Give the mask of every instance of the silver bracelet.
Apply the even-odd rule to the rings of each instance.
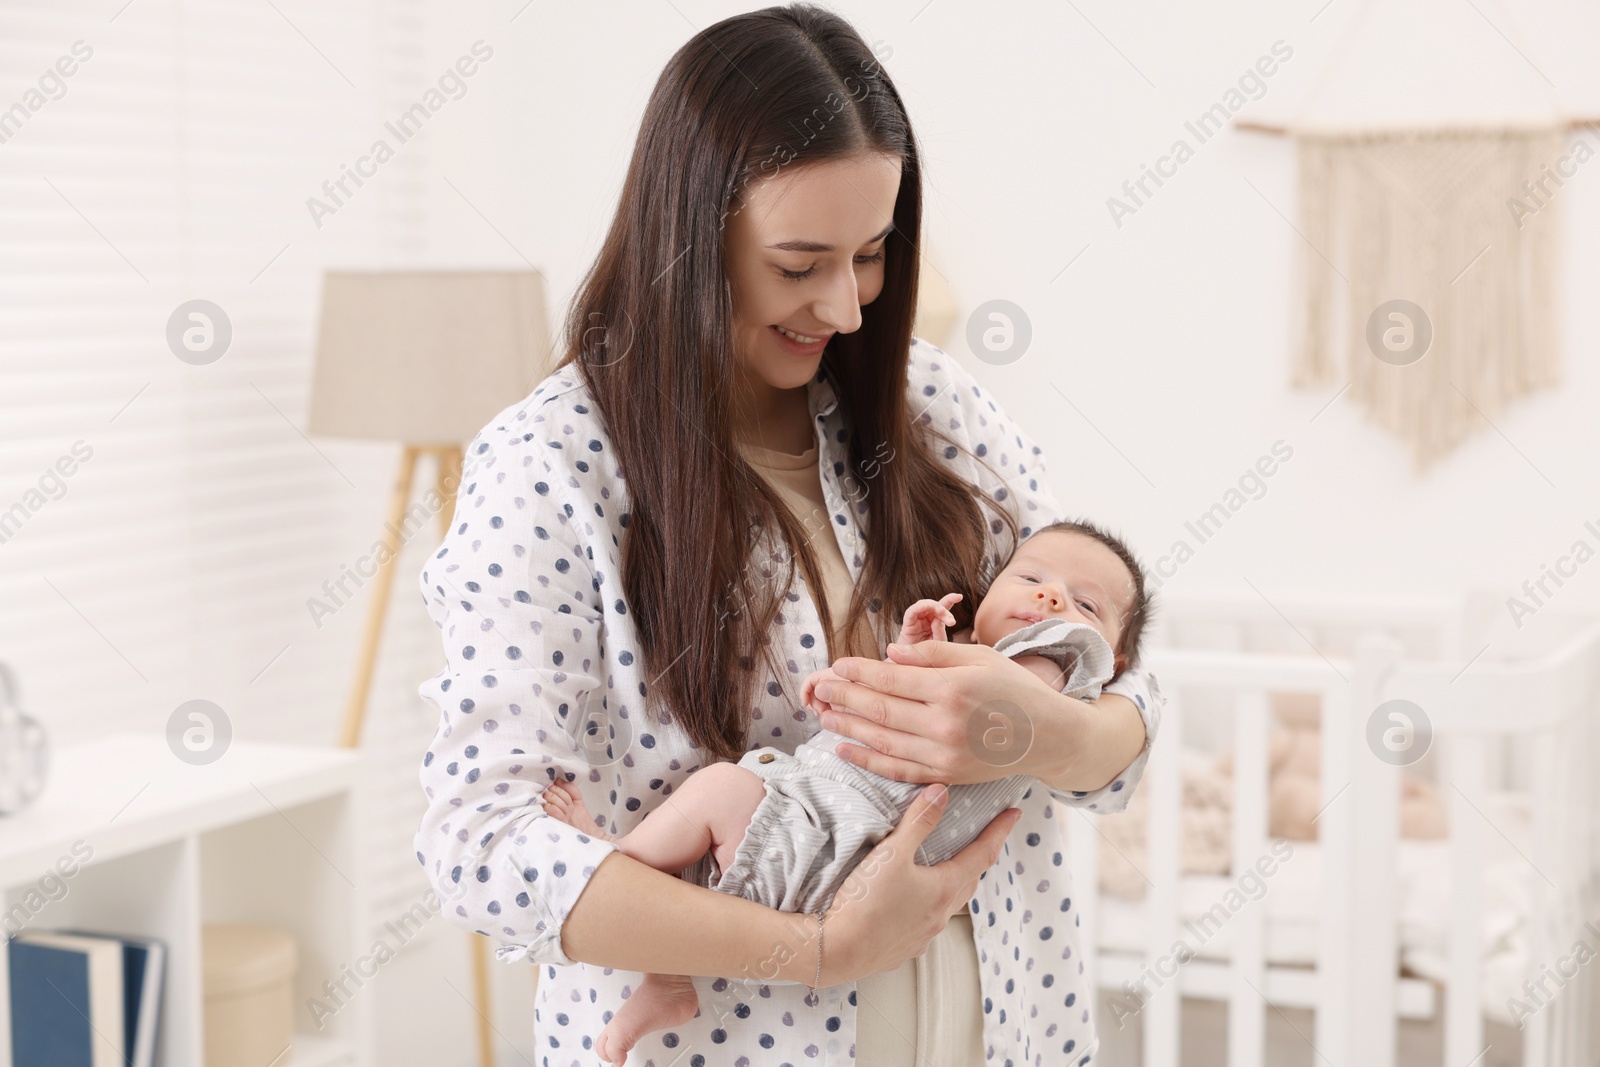
[[[823,947],[823,921],[824,913],[819,911],[816,915],[818,930],[818,941],[816,977],[811,990],[814,996],[820,983],[821,962]]]

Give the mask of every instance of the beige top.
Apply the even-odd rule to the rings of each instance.
[[[854,587],[832,527],[818,471],[818,452],[815,443],[802,454],[785,453],[745,442],[740,444],[747,460],[763,475],[808,534],[822,574],[826,601],[833,615],[835,630],[828,646],[834,659],[849,654],[881,657],[882,652],[864,613],[854,632],[854,640],[847,645],[841,641],[840,627],[849,608]]]

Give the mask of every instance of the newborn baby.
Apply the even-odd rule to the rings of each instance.
[[[750,750],[737,763],[715,762],[694,773],[632,831],[619,837],[600,833],[626,855],[670,874],[696,863],[709,849],[716,865],[707,886],[784,911],[823,912],[852,870],[894,827],[926,784],[889,780],[837,756],[836,745],[861,743],[824,728],[788,754],[771,746]],[[970,627],[948,639],[990,645],[1016,660],[1055,689],[1090,700],[1135,658],[1150,604],[1139,567],[1123,543],[1090,524],[1062,522],[1041,529],[1020,544],[986,591]],[[1015,775],[987,782],[949,785],[946,811],[918,849],[917,862],[929,866],[947,860],[973,841],[997,814],[1018,802],[1038,779]],[[644,1034],[692,1019],[699,1006],[690,976],[648,974],[596,1040],[596,1053],[617,1065]],[[946,639],[958,593],[937,600],[919,600],[904,612],[900,644]],[[546,812],[592,835],[598,826],[573,784],[557,780],[542,794]],[[1005,737],[1025,744],[1032,734],[998,710],[985,716],[979,738]],[[818,682],[839,677],[826,667],[805,679],[801,699],[818,713],[829,706],[813,696]],[[983,757],[998,765],[1016,762],[1022,754],[999,751]]]

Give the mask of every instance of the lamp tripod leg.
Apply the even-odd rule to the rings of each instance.
[[[354,681],[347,703],[340,741],[341,747],[354,748],[359,746],[365,714],[394,576],[395,561],[400,549],[399,534],[409,500],[419,449],[408,445],[404,450],[392,494],[388,518],[384,531],[385,558],[379,563]]]

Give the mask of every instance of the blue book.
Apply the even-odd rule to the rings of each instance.
[[[104,938],[120,941],[123,947],[124,1048],[127,1067],[154,1067],[154,1052],[159,1021],[164,976],[165,946],[161,941],[72,929],[55,931],[76,936]]]
[[[9,942],[8,950],[13,1067],[126,1067],[124,1048],[123,948],[118,940],[37,932],[23,932]]]

